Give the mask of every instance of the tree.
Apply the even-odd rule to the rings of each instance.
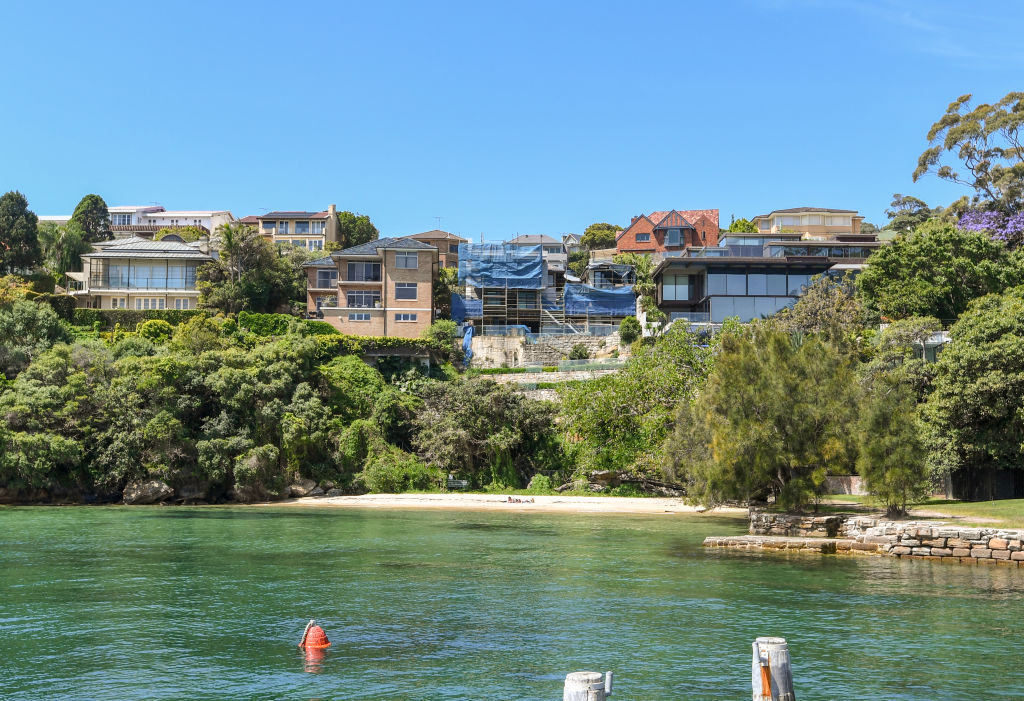
[[[112,239],[113,235],[110,226],[110,218],[107,206],[103,198],[95,194],[89,194],[81,199],[74,211],[71,220],[77,224],[84,233],[86,242],[93,243]]]
[[[204,236],[208,236],[208,232],[197,226],[185,226],[181,227],[169,227],[158,230],[153,237],[154,240],[161,240],[168,236],[175,236],[180,238],[186,242],[193,242],[197,241]]]
[[[79,270],[81,266],[81,255],[88,252],[91,248],[85,240],[85,235],[78,223],[70,220],[67,224],[60,225],[53,222],[41,222],[38,227],[38,237],[42,252],[43,265],[61,282],[66,272]]]
[[[891,373],[876,377],[866,389],[858,423],[858,445],[857,472],[864,478],[869,493],[885,504],[888,518],[906,517],[908,503],[928,496],[929,476],[926,464],[926,453],[917,416],[917,403],[913,388]]]
[[[793,307],[783,309],[774,316],[780,329],[789,332],[819,333],[832,342],[845,347],[856,345],[858,337],[862,335],[865,329],[863,308],[856,294],[854,279],[849,273],[841,277],[826,275],[817,275]]]
[[[926,402],[925,417],[930,429],[930,465],[939,476],[958,472],[965,479],[974,498],[995,498],[985,476],[990,469],[1021,469],[1024,459],[1024,362],[1024,287],[1015,287],[1001,294],[992,294],[975,300],[950,330],[951,341],[937,359],[934,389]]]
[[[8,377],[12,377],[29,365],[31,361],[56,343],[69,341],[72,337],[67,326],[49,305],[24,301],[14,302],[10,310],[0,311],[0,368]]]
[[[862,234],[867,234],[876,233],[880,230],[875,224],[865,221],[861,223],[860,232]]]
[[[221,239],[222,248],[220,257],[203,265],[197,273],[197,285],[201,292],[200,303],[203,307],[215,309],[228,313],[236,313],[243,310],[254,312],[276,312],[294,302],[298,302],[305,296],[305,276],[301,265],[307,255],[299,251],[280,251],[257,233],[254,228],[238,224],[225,224],[218,229]]]
[[[1024,201],[1024,92],[1010,92],[994,105],[982,104],[970,110],[971,94],[963,95],[949,105],[946,112],[930,129],[927,136],[930,146],[920,156],[913,177],[915,182],[926,173],[934,172],[939,178],[968,186],[974,190],[973,202],[1009,214],[1020,212]],[[941,161],[943,152],[953,152],[966,170],[960,173]]]
[[[578,277],[582,278],[585,272],[590,259],[590,253],[586,250],[581,250],[568,254],[567,265],[570,271]]]
[[[894,378],[901,385],[910,389],[918,403],[923,402],[931,391],[931,385],[935,372],[935,363],[927,361],[927,343],[942,327],[940,320],[930,317],[911,317],[892,322],[883,327],[877,336],[874,351],[869,360],[859,367],[858,374],[869,387],[887,377]]]
[[[1010,252],[1004,244],[978,232],[964,232],[950,223],[932,220],[918,227],[912,234],[898,237],[890,245],[879,248],[869,257],[867,267],[857,278],[856,283],[865,307],[890,319],[897,319],[912,316],[930,316],[946,321],[953,321],[965,310],[972,299],[1024,282],[1024,253]]]
[[[38,218],[28,207],[28,202],[24,195],[17,191],[10,191],[0,197],[0,254],[2,258],[3,266],[7,273],[21,272],[34,267],[40,263],[41,255],[37,235]]]
[[[704,390],[689,408],[680,410],[667,458],[667,472],[686,476],[690,495],[709,505],[731,500],[764,500],[772,496],[784,508],[801,509],[821,494],[828,471],[849,471],[855,452],[850,430],[855,410],[852,358],[815,335],[796,337],[773,328],[771,324],[752,324],[745,333],[724,333],[720,353]],[[679,456],[702,456],[693,466],[680,461]]]
[[[440,318],[450,319],[451,315],[451,307],[452,295],[459,291],[458,278],[458,269],[454,267],[439,268],[437,280],[433,288],[434,306]]]
[[[640,299],[640,306],[645,314],[645,318],[649,329],[656,334],[660,332],[662,324],[666,316],[658,307],[655,300],[657,288],[653,278],[654,264],[651,257],[635,253],[622,253],[614,256],[613,261],[618,264],[623,264],[632,266],[635,276],[634,291]]]
[[[904,196],[895,192],[889,209],[884,212],[890,221],[885,228],[904,235],[909,234],[933,216],[933,211],[923,200],[910,196]]]
[[[372,223],[368,216],[354,213],[350,211],[342,211],[337,213],[337,225],[338,244],[341,250],[359,245],[379,238],[379,231]]]
[[[622,228],[612,224],[600,222],[602,223],[594,223],[588,226],[581,237],[581,245],[588,250],[593,250],[615,248],[616,244],[616,234]]]
[[[738,219],[732,218],[729,227],[727,231],[733,233],[757,233],[757,227],[755,223],[743,218]]]
[[[639,322],[635,316],[630,315],[625,317],[620,324],[619,333],[621,341],[626,344],[629,345],[642,336],[642,329]]]

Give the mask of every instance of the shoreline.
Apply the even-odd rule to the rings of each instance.
[[[721,507],[711,510],[687,504],[680,498],[656,497],[635,497],[538,495],[534,496],[512,495],[512,499],[535,500],[509,503],[507,494],[425,493],[421,494],[375,494],[329,497],[302,497],[279,502],[262,502],[253,506],[285,506],[295,508],[312,507],[392,509],[419,509],[473,511],[499,511],[519,513],[596,513],[664,515],[701,514],[735,516],[746,516],[748,509],[737,507]]]

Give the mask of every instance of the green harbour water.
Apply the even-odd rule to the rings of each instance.
[[[880,558],[764,554],[701,549],[704,536],[742,533],[744,521],[711,516],[564,515],[528,513],[511,509],[508,513],[253,507],[25,507],[0,509],[0,697],[6,701],[74,699],[560,699],[564,674],[583,669],[616,671],[615,700],[750,699],[750,643],[757,635],[780,635],[789,639],[798,699],[802,701],[845,699],[1024,699],[1024,669],[1019,660],[1024,569],[958,566]],[[334,643],[321,659],[308,659],[296,646],[307,619],[316,617]]]

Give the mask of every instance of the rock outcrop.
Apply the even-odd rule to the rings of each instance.
[[[160,480],[138,480],[127,484],[122,495],[124,503],[128,505],[142,505],[158,503],[170,499],[174,494],[174,489]]]

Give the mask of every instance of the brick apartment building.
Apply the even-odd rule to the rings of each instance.
[[[621,253],[661,254],[683,250],[687,246],[716,246],[718,242],[719,226],[719,211],[715,208],[701,210],[681,210],[659,211],[633,217],[629,226],[616,235],[616,252]]]

